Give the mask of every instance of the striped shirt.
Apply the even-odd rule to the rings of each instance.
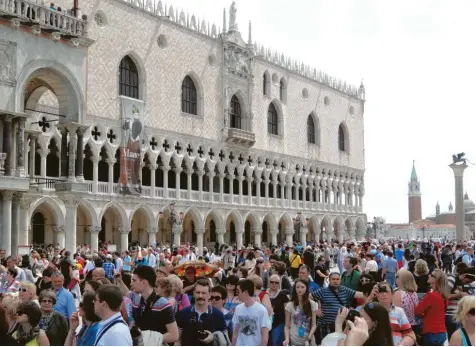
[[[322,311],[324,316],[319,319],[318,325],[322,326],[326,324],[334,324],[339,310],[343,306],[347,306],[351,304],[351,302],[355,295],[356,291],[341,285],[338,288],[337,292],[333,292],[330,287],[322,288],[312,293],[314,300],[320,302]]]
[[[448,284],[450,291],[451,294],[460,294],[463,290],[463,289],[459,280],[458,278],[458,281],[454,275],[450,275],[449,277],[448,275]],[[453,316],[457,309],[458,303],[461,298],[457,297],[448,300],[448,305],[445,314],[451,316]]]
[[[129,296],[132,301],[132,311],[133,319],[138,327],[143,331],[146,330],[151,330],[159,332],[163,334],[167,332],[166,325],[175,322],[175,317],[173,307],[165,297],[161,297],[152,292],[151,296],[145,301],[140,294],[130,292]],[[152,304],[152,299],[155,302]]]

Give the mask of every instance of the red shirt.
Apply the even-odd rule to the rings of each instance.
[[[416,315],[423,317],[423,328],[422,333],[442,333],[447,332],[445,325],[445,313],[447,304],[447,300],[444,300],[441,294],[437,292],[428,292],[424,297],[417,306],[414,311]]]

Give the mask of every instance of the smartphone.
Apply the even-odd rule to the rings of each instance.
[[[356,321],[355,320],[355,317],[360,317],[360,312],[356,310],[352,309],[353,310],[350,310],[346,318],[346,320],[348,320],[352,322]]]

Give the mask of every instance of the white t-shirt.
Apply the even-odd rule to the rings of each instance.
[[[374,260],[371,260],[367,261],[365,270],[366,270],[370,272],[377,272],[378,270],[378,266],[376,261]]]
[[[264,306],[259,303],[255,303],[251,306],[247,307],[244,303],[237,305],[232,321],[235,328],[238,327],[238,335],[236,343],[237,346],[260,346],[262,338],[261,329],[264,328],[271,329],[271,325],[267,310]]]

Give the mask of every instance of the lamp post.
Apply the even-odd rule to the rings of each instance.
[[[307,242],[306,238],[307,232],[307,227],[309,220],[308,218],[303,219],[301,211],[300,213],[299,211],[293,219],[293,221],[295,233],[299,233],[300,241],[302,246],[305,247]]]
[[[184,216],[184,212],[180,212],[177,219],[177,213],[175,210],[175,202],[173,202],[169,204],[169,206],[170,212],[167,220],[170,226],[171,230],[171,247],[173,248],[175,245],[175,233],[174,231],[175,227],[179,226],[183,224]],[[161,220],[163,217],[163,212],[159,213]]]

